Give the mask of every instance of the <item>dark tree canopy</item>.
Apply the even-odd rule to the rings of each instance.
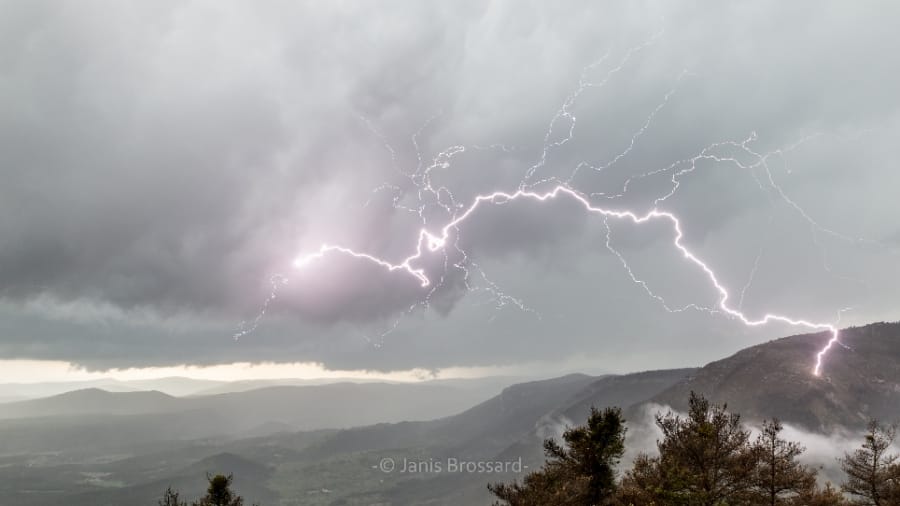
[[[888,452],[895,439],[896,432],[894,427],[884,427],[871,420],[862,447],[850,454],[846,454],[841,461],[842,468],[847,475],[847,480],[842,487],[843,491],[855,497],[854,504],[876,506],[895,505],[900,504],[900,466],[897,462],[899,456]]]
[[[564,505],[596,505],[608,503],[616,489],[616,468],[624,452],[625,426],[621,410],[617,408],[608,408],[602,411],[592,408],[587,425],[567,429],[563,436],[564,446],[551,439],[544,441],[544,449],[548,460],[540,470],[528,474],[522,482],[492,484],[487,487],[499,500],[495,505],[528,506],[543,504]]]
[[[232,490],[233,475],[227,475],[217,474],[213,476],[207,476],[208,486],[206,495],[190,503],[190,506],[244,506],[244,502],[243,498]],[[163,498],[157,502],[159,506],[188,506],[187,502],[181,500],[178,492],[170,487],[164,492]]]
[[[209,484],[206,495],[197,502],[194,506],[243,506],[243,498],[235,494],[231,489],[231,485],[233,481],[233,475],[226,476],[219,474],[214,476],[208,477]]]
[[[749,444],[749,432],[741,425],[739,415],[727,412],[726,406],[712,405],[704,398],[692,392],[689,401],[689,412],[686,419],[671,412],[656,417],[656,422],[664,436],[658,443],[659,456],[643,458],[626,477],[629,488],[643,491],[643,499],[660,504],[711,506],[739,503],[748,499],[751,491],[756,461],[756,456]]]
[[[796,460],[805,450],[799,443],[786,441],[779,436],[784,427],[778,419],[764,421],[761,433],[751,447],[758,462],[752,476],[752,498],[755,503],[773,506],[792,504],[801,496],[812,494],[816,486],[816,473]]]

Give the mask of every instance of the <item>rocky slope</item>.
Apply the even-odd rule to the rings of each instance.
[[[717,402],[724,403],[748,419],[777,418],[815,430],[828,430],[838,425],[856,429],[871,418],[892,422],[900,418],[900,323],[876,323],[841,331],[841,344],[833,347],[826,357],[820,376],[815,376],[812,372],[815,355],[829,336],[821,333],[791,336],[748,348],[729,357],[706,365],[673,386],[652,397],[651,401],[681,410],[685,409],[690,390],[698,392]]]

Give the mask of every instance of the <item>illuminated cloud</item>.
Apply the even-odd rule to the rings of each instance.
[[[897,317],[888,299],[898,280],[896,202],[888,189],[900,186],[895,160],[900,76],[889,48],[897,46],[890,5],[870,6],[762,3],[691,8],[651,2],[619,8],[583,3],[523,6],[517,2],[382,3],[356,7],[194,2],[127,6],[113,1],[68,5],[41,2],[3,3],[0,60],[0,356],[61,360],[103,368],[268,361],[320,362],[332,368],[394,370],[558,360],[585,353],[609,369],[697,364],[769,337],[796,331],[786,325],[748,331],[731,319],[691,311],[670,315],[630,277],[606,245],[607,229],[570,201],[538,206],[522,201],[495,206],[450,235],[471,262],[468,271],[445,268],[442,254],[415,264],[424,276],[395,276],[376,265],[343,257],[294,269],[297,253],[316,252],[321,244],[339,245],[400,265],[416,245],[422,201],[427,221],[440,227],[448,192],[420,201],[407,175],[428,167],[433,188],[446,187],[463,207],[496,188],[513,193],[534,166],[532,183],[546,177],[567,178],[584,162],[570,183],[580,191],[610,201],[603,208],[646,210],[671,187],[671,175],[688,168],[677,191],[659,207],[680,217],[687,247],[714,268],[736,308],[754,320],[771,311],[816,322],[834,322],[840,309],[847,324]],[[611,243],[648,287],[672,307],[717,305],[717,291],[701,276],[684,274],[684,257],[672,247],[672,226],[611,223]],[[279,274],[289,278],[253,333],[233,341],[241,320],[251,325]],[[434,294],[421,282],[449,273]],[[454,247],[450,264],[464,260]]]

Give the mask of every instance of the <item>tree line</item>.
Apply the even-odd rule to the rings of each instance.
[[[891,448],[895,439],[895,429],[870,422],[860,447],[838,459],[847,477],[838,489],[830,483],[819,484],[817,470],[801,463],[797,458],[806,450],[801,444],[782,438],[783,425],[776,419],[764,421],[760,432],[754,439],[737,414],[692,392],[686,417],[672,412],[656,414],[655,421],[661,432],[656,455],[639,454],[631,469],[620,475],[618,468],[625,451],[626,424],[620,408],[592,409],[586,424],[568,429],[563,434],[563,445],[550,438],[544,441],[545,462],[541,468],[528,474],[520,481],[489,484],[488,489],[497,498],[495,506],[900,506],[900,463]],[[209,485],[206,495],[189,503],[181,499],[178,492],[168,488],[158,506],[244,506],[243,498],[232,491],[232,475],[208,476]]]
[[[727,406],[712,404],[702,396],[691,393],[687,417],[671,412],[656,414],[655,421],[663,435],[657,442],[658,455],[640,454],[632,467],[620,477],[617,470],[625,450],[626,423],[619,408],[592,409],[587,424],[566,430],[563,435],[564,445],[549,439],[543,443],[547,460],[541,469],[530,473],[520,482],[490,484],[488,488],[497,499],[495,506],[746,506],[769,505],[824,506],[860,505],[883,506],[900,505],[900,465],[890,449],[895,437],[895,429],[870,422],[861,447],[839,459],[846,478],[838,490],[832,484],[819,485],[816,470],[797,461],[805,449],[801,444],[781,438],[783,426],[777,419],[765,421],[758,436],[754,439],[737,414],[728,412]]]

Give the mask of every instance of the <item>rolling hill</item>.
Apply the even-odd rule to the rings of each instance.
[[[489,396],[479,389],[460,388],[438,384],[338,383],[311,386],[279,386],[215,395],[180,398],[157,392],[109,392],[98,389],[79,390],[41,399],[16,402],[0,405],[0,420],[54,417],[116,416],[121,417],[167,414],[176,419],[183,414],[202,413],[211,418],[231,421],[227,426],[219,428],[229,433],[250,430],[269,423],[283,424],[301,430],[363,426],[375,423],[433,419],[456,413]],[[207,435],[220,435],[219,431]]]

